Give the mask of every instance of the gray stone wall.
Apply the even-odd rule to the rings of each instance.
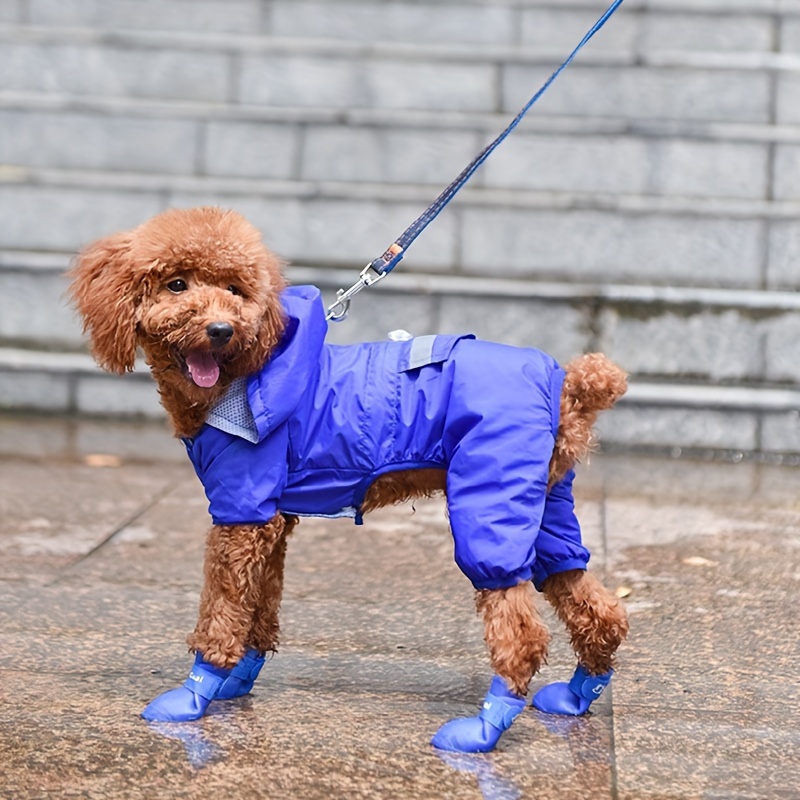
[[[596,19],[606,4],[587,0],[436,1],[154,0],[9,0],[0,11],[0,407],[110,414],[159,414],[147,375],[121,379],[99,375],[85,354],[79,326],[64,300],[64,270],[79,247],[100,236],[135,225],[167,207],[212,204],[235,207],[260,227],[269,246],[290,262],[290,278],[317,282],[329,298],[406,228],[473,156],[504,127]],[[563,360],[586,350],[603,349],[631,372],[628,401],[604,425],[606,440],[620,445],[792,452],[798,449],[797,289],[800,277],[800,3],[792,0],[629,0],[412,248],[393,277],[355,302],[352,319],[330,331],[334,342],[381,338],[394,327],[418,333],[468,331],[509,343],[542,347]]]

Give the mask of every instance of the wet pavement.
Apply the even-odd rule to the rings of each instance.
[[[204,497],[179,444],[162,427],[0,418],[0,798],[455,798],[495,799],[800,798],[800,627],[793,602],[800,589],[800,470],[789,467],[602,455],[580,471],[577,489],[579,511],[597,575],[626,598],[632,624],[611,688],[584,718],[563,720],[526,710],[489,756],[438,754],[428,740],[445,719],[476,713],[490,676],[470,585],[457,571],[441,502],[429,501],[376,513],[360,528],[348,521],[303,520],[289,544],[281,651],[265,668],[251,696],[212,707],[214,713],[198,723],[153,725],[137,716],[153,696],[182,682],[190,664],[183,640],[195,617],[207,518]],[[569,678],[574,665],[566,634],[542,603],[553,634],[550,662],[532,686]]]

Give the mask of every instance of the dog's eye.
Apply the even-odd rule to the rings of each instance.
[[[236,286],[235,285],[231,285],[228,287],[228,291],[234,295],[238,296],[242,296],[243,294],[241,290]]]
[[[169,291],[173,293],[180,293],[186,291],[188,287],[184,279],[175,279],[166,284]]]

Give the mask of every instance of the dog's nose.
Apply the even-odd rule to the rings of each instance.
[[[228,343],[232,337],[234,332],[233,328],[228,322],[213,322],[208,325],[206,329],[207,334],[213,348],[218,348],[222,347]]]

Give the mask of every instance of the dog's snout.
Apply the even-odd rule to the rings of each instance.
[[[213,322],[208,325],[206,329],[207,334],[213,348],[218,348],[222,347],[228,343],[232,337],[234,332],[233,328],[228,322]]]

